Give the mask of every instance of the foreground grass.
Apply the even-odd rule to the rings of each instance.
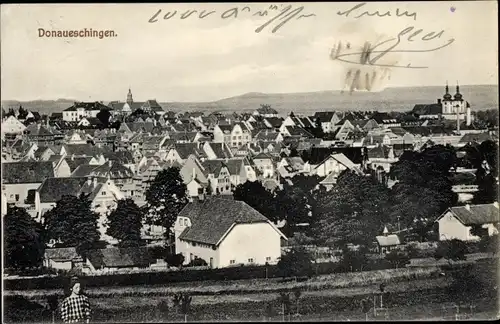
[[[297,288],[306,291],[315,291],[329,289],[349,288],[384,283],[388,284],[437,277],[440,268],[434,267],[408,268],[335,274],[318,276],[302,282],[280,282],[280,279],[265,279],[243,280],[206,282],[174,283],[167,285],[114,287],[91,287],[87,289],[87,294],[92,298],[120,296],[166,296],[181,292],[197,295],[228,295],[239,294],[268,293],[291,290]],[[4,291],[5,296],[19,295],[34,298],[45,297],[52,294],[62,296],[62,288],[51,290],[12,290]]]

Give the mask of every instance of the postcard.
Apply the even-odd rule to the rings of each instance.
[[[108,322],[457,320],[498,318],[498,240],[500,220],[498,202],[498,6],[496,1],[405,1],[377,2],[3,4],[1,8],[1,93],[3,313],[4,322]]]

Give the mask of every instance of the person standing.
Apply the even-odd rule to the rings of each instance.
[[[91,310],[89,301],[87,296],[83,295],[82,287],[79,279],[75,277],[71,279],[70,284],[70,295],[63,300],[60,310],[62,319],[64,323],[89,323],[90,321]]]

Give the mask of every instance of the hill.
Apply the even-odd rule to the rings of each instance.
[[[165,110],[180,111],[192,111],[251,112],[263,104],[269,104],[281,114],[287,114],[292,111],[296,113],[309,114],[315,111],[326,110],[336,110],[340,111],[351,110],[408,111],[412,109],[415,104],[436,102],[437,98],[442,98],[444,91],[444,87],[438,86],[431,86],[427,87],[407,87],[389,88],[379,92],[359,92],[351,94],[338,91],[328,91],[297,93],[265,93],[253,92],[212,102],[160,102]],[[464,85],[459,88],[464,98],[470,103],[473,110],[498,109],[498,85]],[[43,114],[62,111],[73,104],[74,100],[64,99],[53,101],[44,101],[40,100],[24,102],[14,101],[1,101],[4,109],[21,105],[30,110],[36,110]],[[450,87],[451,93],[454,94],[456,88]]]

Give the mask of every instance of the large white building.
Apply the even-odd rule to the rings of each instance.
[[[63,111],[63,120],[71,122],[72,121],[79,121],[84,117],[97,117],[97,114],[102,110],[112,110],[111,108],[105,105],[101,102],[75,102],[72,106],[68,108]]]
[[[182,253],[185,258],[185,265],[196,258],[204,259],[211,268],[217,268],[240,265],[253,265],[276,264],[281,256],[281,240],[286,238],[283,234],[271,221],[244,202],[214,197],[201,197],[191,202],[180,212],[174,225],[176,253]]]

